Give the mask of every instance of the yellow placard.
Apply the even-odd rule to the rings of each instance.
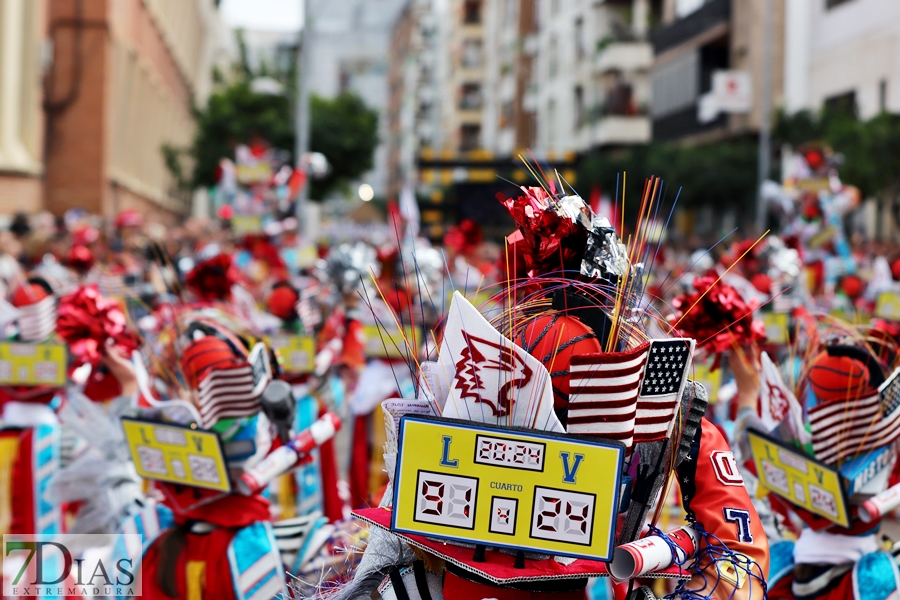
[[[261,232],[263,229],[262,217],[257,215],[253,216],[236,215],[231,218],[231,228],[234,235],[240,237]]]
[[[615,443],[561,434],[484,426],[476,423],[436,418],[406,416],[401,419],[392,516],[392,530],[440,538],[606,561],[612,556],[624,447]]]
[[[295,374],[304,374],[313,372],[315,364],[316,345],[314,339],[309,336],[293,334],[276,334],[265,338],[266,343],[269,347],[274,349],[280,358],[282,367],[286,373]]]
[[[704,362],[696,361],[692,362],[692,371],[690,379],[703,385],[706,389],[708,393],[710,403],[716,403],[718,391],[721,387],[722,383],[722,369],[711,370],[712,361],[708,360]]]
[[[900,293],[893,291],[887,291],[879,294],[877,298],[876,306],[874,312],[874,316],[892,321],[900,321]]]
[[[776,441],[758,432],[752,430],[748,432],[752,456],[756,467],[759,484],[771,492],[802,508],[844,527],[849,527],[850,523],[845,496],[838,471],[795,450],[788,448]]]
[[[366,338],[365,347],[365,356],[375,358],[404,358],[410,355],[410,349],[416,350],[415,343],[424,343],[420,335],[415,336],[412,326],[404,326],[403,333],[394,326],[390,326],[386,329],[376,324],[368,324],[363,326]]]
[[[767,313],[761,313],[761,317],[764,323],[766,331],[768,344],[783,345],[789,343],[789,315],[786,313]]]
[[[67,354],[65,346],[58,344],[38,344],[7,342],[0,342],[0,385],[34,385],[61,386],[65,385],[67,374]]]
[[[123,417],[122,422],[127,442],[138,473],[140,477],[207,489],[229,492],[231,488],[223,452],[219,437],[214,432]]]

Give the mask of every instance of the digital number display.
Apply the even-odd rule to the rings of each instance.
[[[534,509],[532,514],[531,537],[541,539],[560,540],[575,544],[590,546],[592,536],[594,508],[597,499],[594,495],[562,490],[539,487],[535,487]]]
[[[424,471],[420,471],[417,484],[418,496],[416,501],[415,516],[416,521],[469,529],[474,528],[475,505],[478,483],[477,479]]]
[[[405,414],[400,420],[390,528],[397,533],[423,535],[431,538],[602,561],[612,559],[624,450],[621,444],[592,438],[492,426],[456,420]]]
[[[486,465],[543,471],[545,451],[545,444],[478,435],[476,439],[476,448],[475,463]]]

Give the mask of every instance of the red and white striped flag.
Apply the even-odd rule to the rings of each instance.
[[[812,434],[813,450],[817,459],[825,463],[834,463],[855,455],[885,446],[900,438],[900,369],[897,369],[879,388],[879,393],[863,398],[856,398],[819,404],[808,411]]]
[[[20,340],[28,342],[43,342],[55,332],[57,323],[57,301],[55,296],[50,295],[36,303],[18,308],[19,314],[17,318]]]
[[[201,381],[198,391],[198,407],[203,422],[202,427],[209,427],[219,419],[248,417],[257,413],[261,406],[260,400],[261,394],[255,390],[252,368],[248,364],[226,369],[217,369],[212,371]]]
[[[635,423],[634,444],[665,439],[671,432],[675,417],[687,379],[686,375],[691,364],[695,342],[692,338],[678,338],[651,341],[638,397]]]
[[[637,348],[619,353],[595,353],[572,356],[570,363],[570,387],[567,432],[594,435],[620,441],[629,449],[633,442],[639,385],[650,345],[646,343]]]

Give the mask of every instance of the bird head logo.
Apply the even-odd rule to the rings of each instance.
[[[506,416],[511,413],[519,392],[531,382],[534,370],[526,363],[523,353],[519,353],[512,342],[500,344],[463,332],[465,344],[456,363],[456,373],[453,386],[459,391],[460,399],[472,398],[474,402],[488,404],[495,416]]]

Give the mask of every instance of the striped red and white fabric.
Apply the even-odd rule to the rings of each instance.
[[[653,340],[650,345],[637,400],[634,439],[634,444],[661,440],[669,436],[687,379],[686,375],[691,364],[695,340],[688,338]]]
[[[650,345],[646,343],[634,349],[619,353],[595,353],[572,356],[570,362],[570,387],[567,429],[569,433],[595,435],[623,442],[628,449],[633,443],[639,385]]]
[[[897,386],[889,384],[886,390],[888,394],[877,394],[862,398],[835,401],[817,405],[809,410],[809,418],[812,432],[813,450],[817,459],[826,463],[834,463],[855,455],[888,445],[900,438],[900,397],[893,388]]]
[[[225,418],[239,418],[252,416],[258,413],[261,407],[261,390],[255,390],[252,366],[247,363],[230,368],[224,369],[214,369],[200,382],[198,390],[198,405],[203,427],[211,427],[217,420]]]
[[[50,295],[36,303],[17,308],[20,313],[17,319],[20,340],[28,342],[42,342],[49,338],[56,330],[57,318],[56,296]]]

